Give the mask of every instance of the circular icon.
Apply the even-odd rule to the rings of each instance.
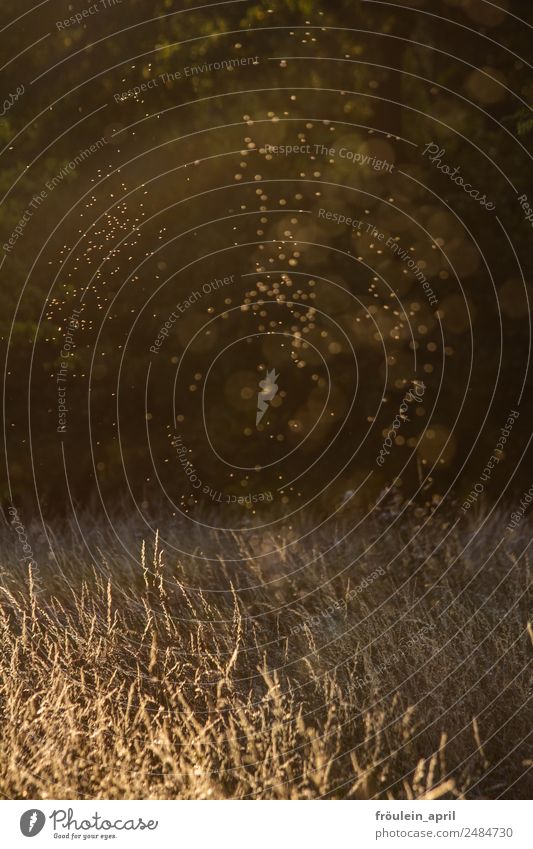
[[[46,821],[45,813],[37,809],[30,809],[23,814],[20,819],[20,829],[23,835],[27,837],[33,837],[40,833],[44,826]]]

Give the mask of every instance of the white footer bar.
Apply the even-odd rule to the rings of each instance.
[[[0,810],[2,826],[1,843],[7,848],[23,846],[36,848],[66,845],[129,847],[182,847],[188,849],[328,849],[364,849],[371,847],[464,847],[468,849],[491,846],[500,849],[531,849],[533,845],[533,804],[527,801],[391,802],[356,801],[269,801],[265,802],[239,801],[48,801],[2,801]]]

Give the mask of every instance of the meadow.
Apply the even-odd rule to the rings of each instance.
[[[6,522],[1,528],[0,619],[0,791],[5,798],[216,799],[434,799],[531,798],[533,764],[530,661],[532,633],[528,618],[531,567],[527,547],[531,529],[526,522],[502,539],[505,516],[467,516],[455,526],[441,516],[412,512],[366,521],[362,529],[339,525],[306,537],[296,531],[225,535],[207,555],[205,531],[188,532],[188,547],[203,559],[177,554],[182,532],[178,524],[151,535],[133,519],[119,516],[107,532],[87,516],[83,538],[74,524],[47,530],[29,525],[26,532],[36,554],[33,563],[22,562],[18,538]]]

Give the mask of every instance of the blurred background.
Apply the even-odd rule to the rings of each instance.
[[[171,2],[45,3],[26,16],[33,3],[2,1],[8,59],[2,70],[4,113],[0,121],[3,262],[1,268],[0,313],[4,398],[3,498],[51,517],[77,506],[150,510],[204,517],[222,504],[238,521],[290,516],[303,509],[326,515],[345,502],[363,510],[387,490],[428,507],[446,498],[462,505],[495,450],[512,410],[520,412],[482,488],[486,504],[529,487],[531,230],[517,196],[533,196],[531,160],[531,26],[518,21],[530,13],[529,3],[458,0],[383,2],[228,2],[200,8]],[[278,386],[260,423],[256,424],[259,384],[274,369]],[[453,170],[496,207],[491,212],[449,177]],[[396,420],[393,445],[381,466],[376,460]],[[434,164],[425,151],[430,144],[442,154]],[[420,395],[405,406],[404,397],[418,385]]]

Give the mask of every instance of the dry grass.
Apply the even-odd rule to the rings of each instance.
[[[0,584],[1,657],[0,662],[0,792],[10,798],[422,798],[531,798],[531,683],[527,668],[532,646],[527,632],[529,572],[526,523],[489,556],[503,535],[504,522],[492,518],[472,542],[476,527],[467,516],[452,533],[446,522],[432,518],[405,549],[419,519],[404,517],[387,531],[376,522],[310,564],[310,560],[331,545],[336,534],[324,531],[310,549],[308,539],[269,556],[269,547],[279,545],[280,537],[237,535],[224,541],[225,564],[172,553],[171,542],[179,544],[180,528],[166,529],[164,545],[151,536],[138,562],[121,548],[113,534],[88,531],[88,549],[71,528],[52,541],[53,557],[34,528],[27,527],[39,566],[31,572],[21,566],[12,529],[4,527]],[[132,551],[139,550],[143,529],[123,521],[114,526]],[[196,542],[189,529],[186,543],[205,553],[205,535],[199,530]],[[347,598],[329,617],[324,609]]]

